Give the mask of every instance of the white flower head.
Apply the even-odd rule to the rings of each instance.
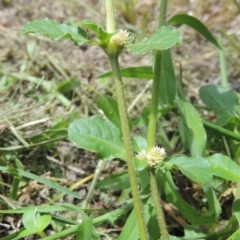
[[[140,160],[144,160],[148,161],[149,166],[151,167],[159,164],[163,161],[166,156],[166,152],[164,148],[158,147],[156,146],[152,148],[148,153],[145,151],[144,150],[138,153],[136,157]]]
[[[115,35],[113,35],[111,39],[113,43],[117,46],[123,46],[128,44],[130,40],[129,37],[129,32],[127,32],[127,30],[120,29]]]
[[[162,162],[166,156],[166,152],[164,148],[158,147],[156,146],[152,148],[148,153],[148,162],[150,166],[154,166]]]

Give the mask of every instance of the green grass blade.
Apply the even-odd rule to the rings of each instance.
[[[57,184],[49,180],[44,178],[45,177],[38,176],[36,175],[22,170],[16,169],[16,170],[20,176],[25,177],[29,179],[34,180],[43,184],[49,187],[57,190],[64,193],[74,197],[78,199],[82,199],[81,198],[78,194],[73,192],[68,189]],[[0,165],[0,171],[8,171],[9,168],[7,167],[1,167]]]
[[[196,18],[192,16],[190,16],[186,14],[179,14],[174,16],[167,22],[170,24],[184,24],[189,26],[197,31],[205,38],[213,44],[219,49],[221,49],[221,47],[218,42],[213,36],[206,26],[200,21]]]

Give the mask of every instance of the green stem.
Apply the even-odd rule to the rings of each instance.
[[[160,78],[162,67],[162,51],[156,51],[155,55],[154,64],[153,82],[152,97],[150,109],[150,116],[148,130],[148,150],[149,150],[154,147],[155,141],[156,128],[157,118],[158,103],[159,95],[160,82]],[[168,1],[166,0],[161,0],[160,10],[159,17],[159,28],[165,25],[166,18],[167,6]]]
[[[14,177],[13,180],[12,187],[10,195],[10,197],[12,200],[16,200],[17,198],[17,193],[18,191],[21,178],[22,177]]]
[[[139,193],[136,173],[134,167],[134,158],[131,139],[129,126],[126,107],[125,103],[125,99],[119,65],[118,58],[117,49],[113,50],[114,49],[105,49],[110,61],[112,69],[116,91],[118,105],[120,117],[121,125],[122,132],[126,155],[126,159],[129,173],[130,184],[132,192],[134,208],[137,220],[140,238],[142,240],[148,240],[148,236],[147,229],[144,219],[143,213],[143,209]],[[113,0],[105,0],[106,14],[106,28],[107,32],[111,33],[115,32],[115,26]]]
[[[124,92],[123,87],[118,60],[118,57],[113,54],[109,56],[113,73],[118,105],[120,117],[122,131],[124,144],[125,148],[127,164],[129,173],[129,176],[132,193],[135,213],[136,213],[136,218],[138,223],[138,227],[141,240],[148,240],[148,235],[146,225],[144,219],[143,213],[143,209],[139,193],[137,179],[133,161],[134,159],[131,139],[130,134],[129,126],[126,109]]]
[[[105,164],[105,162],[103,160],[99,160],[98,164],[95,171],[94,177],[90,186],[90,189],[89,187],[88,193],[84,201],[82,202],[81,207],[83,208],[87,208],[92,198],[96,185],[100,175],[101,175],[102,170]]]
[[[167,230],[166,223],[163,210],[162,207],[161,199],[159,199],[159,192],[157,183],[155,173],[155,169],[152,168],[150,171],[150,183],[152,196],[154,205],[156,209],[157,219],[158,219],[159,227],[161,231],[161,239],[166,240],[170,239],[169,238],[168,232]]]
[[[205,128],[209,128],[218,132],[225,136],[237,141],[240,141],[240,135],[233,132],[222,127],[207,121],[203,120],[202,121],[203,123]]]
[[[153,82],[152,95],[151,103],[150,108],[150,115],[148,129],[148,151],[154,147],[155,143],[156,128],[157,120],[158,107],[159,95],[160,81],[160,76],[162,65],[162,53],[161,51],[157,51],[155,55],[154,70]]]
[[[112,33],[116,32],[115,31],[115,24],[114,13],[114,9],[113,0],[105,0],[105,4],[106,18],[106,28],[107,32]]]
[[[160,79],[162,68],[162,51],[156,51],[155,55],[154,64],[153,82],[152,97],[150,109],[150,115],[148,129],[148,140],[147,151],[151,150],[155,144],[156,129],[157,121],[158,105],[159,95],[160,83]],[[159,228],[161,232],[162,238],[164,240],[168,240],[169,238],[164,214],[161,203],[161,196],[158,191],[157,182],[154,169],[150,169],[150,180],[151,192],[155,208],[157,213],[157,217]],[[167,8],[167,0],[161,0],[159,19],[159,28],[165,25],[166,14]]]
[[[165,25],[166,20],[166,16],[167,10],[168,0],[161,0],[160,10],[159,15],[159,28]]]
[[[229,88],[227,75],[226,68],[226,64],[224,50],[222,49],[223,50],[218,50],[219,54],[220,69],[221,75],[221,85],[224,87]],[[221,34],[219,34],[218,41],[221,47],[222,47],[222,39]]]

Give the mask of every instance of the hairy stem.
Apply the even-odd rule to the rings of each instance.
[[[158,105],[160,85],[160,79],[162,68],[162,51],[155,51],[154,68],[153,70],[154,72],[153,82],[152,97],[150,109],[150,114],[148,130],[148,141],[147,150],[149,151],[154,147],[155,143],[156,130],[157,120]],[[169,238],[164,214],[161,203],[161,195],[158,191],[157,182],[155,174],[155,169],[150,169],[150,182],[151,192],[155,208],[156,209],[158,222],[162,237],[163,240],[168,240]],[[159,19],[159,28],[165,25],[166,14],[167,8],[167,0],[161,0]]]
[[[151,169],[150,172],[150,182],[151,192],[155,209],[156,209],[156,213],[158,221],[160,232],[161,230],[161,239],[164,240],[168,240],[169,238],[166,222],[162,206],[157,183],[155,173],[155,169]]]
[[[105,53],[106,52],[110,60],[111,65],[114,78],[114,82],[116,90],[117,99],[120,117],[123,139],[125,148],[126,158],[129,174],[130,184],[132,192],[134,209],[135,211],[140,237],[141,240],[148,240],[148,236],[147,229],[144,219],[142,202],[141,201],[139,193],[136,173],[134,167],[134,158],[132,145],[129,126],[126,107],[122,81],[119,65],[118,59],[118,55],[115,50],[110,49],[106,49]],[[106,28],[109,33],[115,32],[115,26],[114,13],[113,0],[106,0]]]
[[[110,57],[109,55],[111,64],[114,77],[114,80],[116,91],[118,105],[120,117],[124,144],[125,148],[127,164],[129,173],[130,184],[132,192],[134,208],[138,225],[140,237],[141,240],[148,240],[148,235],[146,225],[144,219],[143,213],[143,209],[139,193],[136,173],[134,168],[134,164],[133,160],[134,160],[132,145],[127,114],[126,110],[125,99],[120,71],[119,67],[118,58],[114,54]]]

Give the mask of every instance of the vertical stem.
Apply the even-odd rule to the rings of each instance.
[[[168,0],[161,0],[160,10],[159,17],[159,28],[165,25],[166,20],[166,16],[167,10]]]
[[[153,84],[152,97],[150,111],[150,116],[148,130],[148,150],[149,150],[154,147],[156,130],[157,113],[158,105],[159,94],[160,82],[160,76],[162,68],[162,51],[156,51],[155,56],[154,63],[154,67],[153,72],[154,70]],[[168,1],[166,0],[161,0],[160,10],[159,17],[159,28],[165,25],[167,8]]]
[[[144,220],[143,211],[142,205],[139,193],[137,179],[133,160],[134,160],[130,133],[129,126],[126,109],[125,100],[122,81],[119,68],[118,57],[114,55],[109,56],[111,64],[114,77],[114,80],[116,91],[118,105],[120,117],[124,144],[125,148],[127,164],[129,173],[129,176],[132,193],[134,206],[140,237],[141,240],[148,240],[148,235],[146,225]]]
[[[153,82],[152,97],[150,109],[150,114],[148,130],[148,141],[147,150],[149,151],[154,147],[155,143],[156,128],[157,120],[158,104],[160,84],[160,79],[162,68],[162,51],[156,51],[155,55],[154,64],[154,70],[153,68],[154,73]],[[168,240],[169,238],[164,214],[161,203],[161,195],[158,191],[157,181],[155,174],[155,169],[150,169],[150,184],[153,201],[156,210],[159,227],[161,234],[163,240]],[[161,0],[159,19],[159,28],[165,25],[167,6],[168,0]]]
[[[151,169],[150,172],[150,180],[151,192],[153,200],[154,205],[156,210],[157,218],[159,226],[159,228],[161,232],[161,239],[164,240],[168,240],[169,238],[167,227],[163,210],[161,201],[159,192],[155,174],[155,169]]]
[[[116,32],[115,31],[115,24],[114,13],[114,9],[113,0],[105,0],[105,4],[106,18],[106,28],[107,32],[112,33]]]
[[[14,177],[13,179],[12,188],[10,194],[10,198],[14,200],[18,199],[17,198],[17,193],[18,191],[21,178],[17,176],[18,177]]]
[[[136,216],[139,231],[140,239],[143,240],[148,240],[148,236],[147,229],[144,219],[142,203],[140,197],[139,193],[136,173],[134,167],[134,158],[131,139],[126,107],[122,81],[119,65],[118,58],[118,53],[110,51],[106,51],[107,54],[110,60],[111,65],[113,74],[116,91],[118,105],[122,132],[124,144],[126,155],[127,164],[129,173],[130,184],[132,192],[134,209]],[[113,4],[113,0],[105,0],[106,14],[106,28],[107,32],[111,33],[115,32],[114,8]]]
[[[229,88],[228,84],[228,80],[227,76],[226,67],[225,56],[223,48],[222,50],[220,50],[218,48],[219,56],[220,67],[221,75],[221,85],[226,88]],[[218,41],[221,47],[222,47],[222,41],[221,34],[220,32],[218,39]]]
[[[147,145],[148,151],[152,148],[153,148],[155,144],[156,126],[157,121],[158,103],[159,99],[160,77],[162,65],[162,52],[160,51],[156,51],[154,63],[154,74],[153,81],[152,96],[150,108],[150,115],[148,129],[148,147]]]

